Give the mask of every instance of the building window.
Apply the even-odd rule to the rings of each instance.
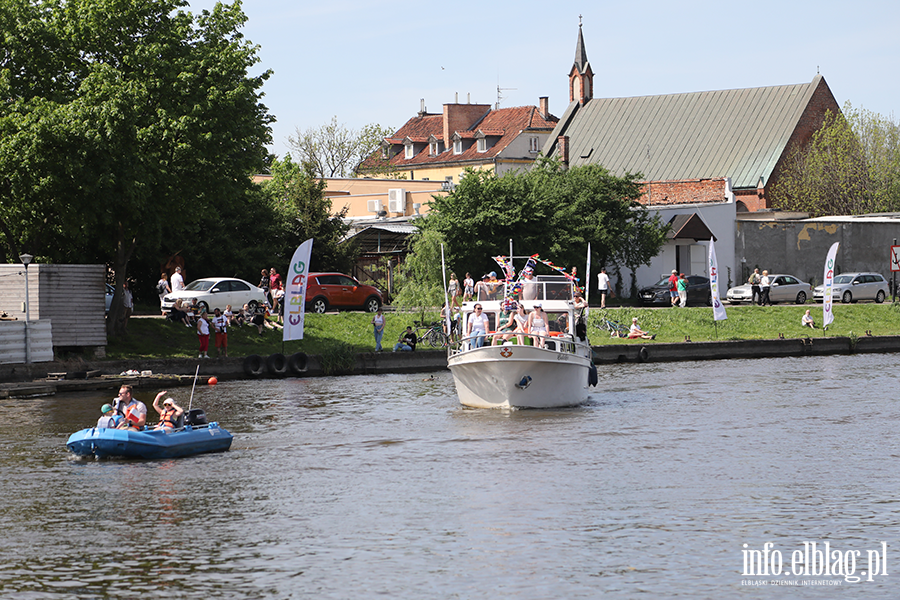
[[[385,159],[389,159],[389,146],[383,146],[382,149],[382,158]]]
[[[462,142],[459,138],[453,142],[453,148],[454,154],[461,154],[463,151],[462,146]]]
[[[530,139],[530,153],[538,153],[540,150],[539,137],[533,135]]]
[[[480,152],[486,152],[487,148],[486,138],[480,138],[477,142],[477,151]]]
[[[408,159],[412,159],[414,156],[414,148],[412,144],[407,144],[405,147],[405,158]]]
[[[431,156],[436,156],[438,153],[438,147],[437,142],[431,142],[429,146]]]

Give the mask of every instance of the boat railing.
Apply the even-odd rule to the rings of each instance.
[[[500,282],[493,282],[485,283],[477,287],[476,294],[476,301],[483,301],[501,300],[507,296],[509,286],[515,286],[519,288],[512,296],[519,300],[530,301],[572,300],[574,296],[574,283],[562,276],[539,276],[535,279],[512,283]]]
[[[521,336],[532,341],[531,347],[543,343],[544,349],[562,353],[576,354],[576,346],[580,344],[569,334],[543,335],[528,333],[513,333],[508,332],[495,332],[489,333],[484,336],[477,336],[463,337],[457,343],[449,345],[449,355],[453,356],[460,353],[478,349],[475,344],[478,337],[484,337],[484,342],[480,348],[492,346],[494,338],[509,336],[509,339],[497,344],[497,347],[504,346],[520,346],[516,337]],[[536,338],[539,344],[534,344]]]

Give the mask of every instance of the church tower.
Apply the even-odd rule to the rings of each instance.
[[[569,74],[570,86],[570,102],[577,100],[582,106],[593,97],[593,72],[588,60],[585,49],[582,31],[581,17],[579,17],[579,30],[574,63]]]

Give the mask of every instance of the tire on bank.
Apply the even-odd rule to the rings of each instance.
[[[262,357],[254,354],[246,356],[243,362],[243,371],[248,377],[257,378],[263,374],[265,367]]]

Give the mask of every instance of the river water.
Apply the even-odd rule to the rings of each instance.
[[[298,379],[199,386],[192,403],[236,435],[229,453],[160,461],[77,459],[64,446],[69,433],[93,423],[113,391],[29,400],[0,400],[0,598],[289,598],[352,599],[561,598],[833,598],[896,597],[900,558],[900,486],[895,354],[695,363],[631,364],[604,367],[586,406],[562,410],[489,411],[461,408],[449,373]],[[831,576],[790,572],[793,552],[802,552],[829,545]],[[760,556],[768,568],[782,567],[778,577],[745,560]],[[182,387],[173,394],[186,404],[190,392]],[[888,575],[861,576],[874,565]],[[149,406],[156,390],[137,393]]]

